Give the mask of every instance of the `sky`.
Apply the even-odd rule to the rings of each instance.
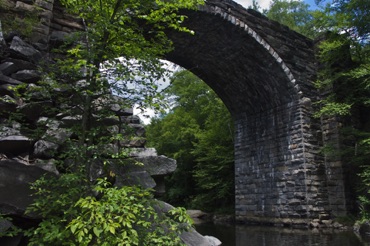
[[[260,5],[262,9],[268,9],[270,4],[271,0],[257,0],[258,4]],[[247,7],[252,5],[252,0],[233,0],[236,2],[247,8]],[[315,0],[304,0],[305,3],[309,4],[312,9],[314,9],[316,7],[315,2]]]

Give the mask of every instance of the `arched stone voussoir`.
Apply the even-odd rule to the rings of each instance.
[[[304,96],[310,97],[315,96],[312,83],[316,72],[312,41],[280,24],[270,20],[255,11],[246,9],[232,1],[220,0],[207,1],[205,5],[199,7],[199,11],[186,11],[184,15],[188,16],[184,25],[194,31],[194,35],[173,32],[169,35],[174,44],[174,51],[167,55],[167,59],[186,68],[201,78],[216,91],[234,116],[242,113],[254,114],[295,101]]]

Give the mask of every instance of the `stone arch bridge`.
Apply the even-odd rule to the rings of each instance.
[[[235,121],[235,210],[237,220],[247,222],[265,222],[281,224],[302,223],[315,219],[326,220],[339,215],[345,215],[348,210],[342,165],[340,161],[327,159],[319,154],[320,149],[327,141],[337,141],[337,122],[328,120],[314,119],[314,103],[320,96],[313,86],[316,74],[317,66],[315,59],[313,41],[251,10],[247,10],[231,0],[207,0],[205,5],[199,7],[199,11],[187,11],[186,26],[195,31],[195,35],[180,33],[170,33],[175,49],[165,58],[188,69],[205,81],[218,94],[230,111]],[[43,9],[40,25],[36,28],[33,36],[34,42],[47,44],[60,38],[64,34],[82,27],[73,17],[66,15],[60,5],[52,0],[36,0],[33,5],[27,1],[13,1],[15,9],[28,11],[37,5]]]

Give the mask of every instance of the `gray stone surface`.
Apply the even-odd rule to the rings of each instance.
[[[26,61],[20,59],[6,58],[0,65],[0,71],[5,75],[9,75],[13,73],[15,73],[21,70],[34,70],[36,69],[36,65]]]
[[[133,148],[132,150],[131,148],[130,156],[135,157],[144,157],[157,156],[157,152],[155,148]]]
[[[192,218],[201,218],[208,215],[208,214],[200,210],[187,210],[188,215]]]
[[[146,156],[142,157],[135,157],[134,159],[139,162],[143,163],[143,168],[149,172],[152,176],[166,175],[171,173],[174,172],[177,167],[176,160],[163,156]],[[139,168],[141,167],[136,167]]]
[[[64,143],[68,138],[70,138],[73,133],[70,129],[62,128],[61,126],[61,122],[55,120],[51,120],[45,117],[41,117],[38,122],[38,124],[42,124],[43,121],[45,125],[46,124],[47,129],[45,134],[42,138],[49,141],[60,145]]]
[[[15,68],[13,71],[12,67],[14,67],[14,64],[10,62],[4,62],[0,64],[0,70],[2,74],[7,75],[12,73],[15,72]]]
[[[17,36],[15,36],[12,41],[10,46],[10,50],[14,52],[18,55],[23,58],[25,58],[29,61],[37,61],[41,59],[42,55],[41,53],[30,45],[25,42],[20,38]]]
[[[17,72],[13,74],[12,73],[12,78],[16,80],[18,80],[24,82],[30,83],[34,83],[40,80],[41,79],[41,75],[38,71],[34,70],[21,70]]]
[[[14,79],[5,75],[0,74],[0,84],[7,84],[18,85],[22,84],[22,82]]]
[[[218,238],[211,236],[205,235],[207,236],[203,236],[208,240],[210,246],[217,246],[222,245],[222,243]]]
[[[32,192],[30,189],[30,183],[35,181],[43,175],[49,172],[37,167],[25,165],[21,163],[15,161],[9,160],[0,161],[0,213],[12,215],[24,216],[24,212],[26,208],[33,200],[31,196]]]
[[[140,124],[141,122],[139,116],[135,115],[131,115],[133,116],[122,116],[121,118],[122,122],[136,124]]]
[[[181,238],[184,243],[189,246],[214,246],[217,244],[213,244],[213,242],[208,239],[196,231],[197,230],[192,229],[192,230],[188,232],[184,232],[181,234]]]
[[[5,41],[2,29],[2,24],[0,20],[0,47],[5,46]]]
[[[51,173],[54,173],[55,175],[59,175],[59,172],[56,166],[56,161],[53,159],[41,160],[43,159],[36,159],[32,164],[37,167],[42,169]]]
[[[59,147],[59,145],[55,143],[43,140],[40,140],[36,142],[33,147],[34,148],[33,152],[33,156],[37,158],[41,158],[48,159],[53,158],[56,154]]]
[[[109,169],[116,175],[115,180],[115,186],[120,187],[124,185],[139,185],[145,188],[154,188],[157,195],[163,194],[165,190],[164,183],[164,176],[170,174],[176,169],[177,165],[175,160],[162,156],[144,156],[140,157],[135,157],[128,159],[124,160],[124,164],[116,160],[111,160],[109,164]],[[94,167],[93,176],[95,177],[106,176],[104,169],[101,163],[95,162]]]
[[[128,160],[126,164],[116,164],[112,163],[112,171],[117,175],[116,180],[116,185],[119,186],[130,184],[139,184],[146,188],[155,188],[157,184],[152,177],[154,172],[156,173],[153,167],[142,166],[137,165],[135,160]],[[162,176],[164,173],[169,173],[171,172],[162,167],[160,172]]]
[[[208,236],[204,236],[199,233],[195,230],[191,229],[188,231],[183,232],[180,236],[182,242],[189,246],[218,246],[220,241],[217,238]],[[157,201],[158,203],[157,210],[162,211],[160,212],[166,213],[170,210],[174,208],[173,206],[169,204],[162,201]]]

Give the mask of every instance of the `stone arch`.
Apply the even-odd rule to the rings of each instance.
[[[298,34],[275,22],[269,20],[257,12],[245,9],[241,6],[231,1],[207,1],[206,5],[200,7],[199,11],[188,11],[184,13],[189,17],[185,25],[196,32],[194,37],[187,37],[189,34],[170,33],[171,38],[174,42],[175,50],[166,58],[192,71],[212,87],[219,95],[233,114],[245,109],[248,104],[248,110],[255,112],[296,100],[303,96],[305,91],[312,91],[312,78],[315,74],[315,68],[312,41]],[[290,47],[295,47],[297,51],[296,55],[292,55],[294,51],[290,52]],[[245,95],[235,98],[235,96],[244,92]],[[263,105],[258,103],[264,100]],[[225,80],[226,74],[229,81]],[[306,72],[303,77],[302,71]]]
[[[271,20],[252,10],[247,10],[231,0],[207,0],[205,6],[200,6],[198,11],[184,11],[188,17],[184,25],[195,31],[195,35],[172,32],[167,33],[174,43],[174,50],[166,56],[167,59],[189,70],[202,79],[218,94],[230,111],[235,121],[235,144],[236,216],[238,220],[275,223],[306,223],[315,218],[326,219],[336,215],[346,214],[346,204],[341,166],[329,166],[318,153],[323,141],[319,133],[322,129],[319,121],[313,118],[313,103],[319,96],[313,85],[316,73],[316,66],[313,41]],[[52,42],[63,40],[63,35],[81,27],[73,17],[65,15],[62,8],[54,6],[49,35]]]
[[[319,155],[319,149],[322,144],[320,122],[312,117],[314,110],[312,104],[319,96],[313,84],[316,74],[316,65],[313,41],[271,20],[252,10],[247,10],[230,0],[210,0],[197,11],[185,11],[188,18],[184,25],[195,31],[194,37],[183,33],[168,33],[174,44],[174,51],[167,55],[167,59],[191,71],[206,82],[218,94],[230,111],[235,121],[235,162],[236,218],[242,221],[269,222],[285,224],[304,223],[314,218],[327,218],[346,213],[346,204],[341,170],[337,168],[338,174],[335,178],[325,175],[331,170]],[[334,189],[327,184],[332,181],[337,182]]]

